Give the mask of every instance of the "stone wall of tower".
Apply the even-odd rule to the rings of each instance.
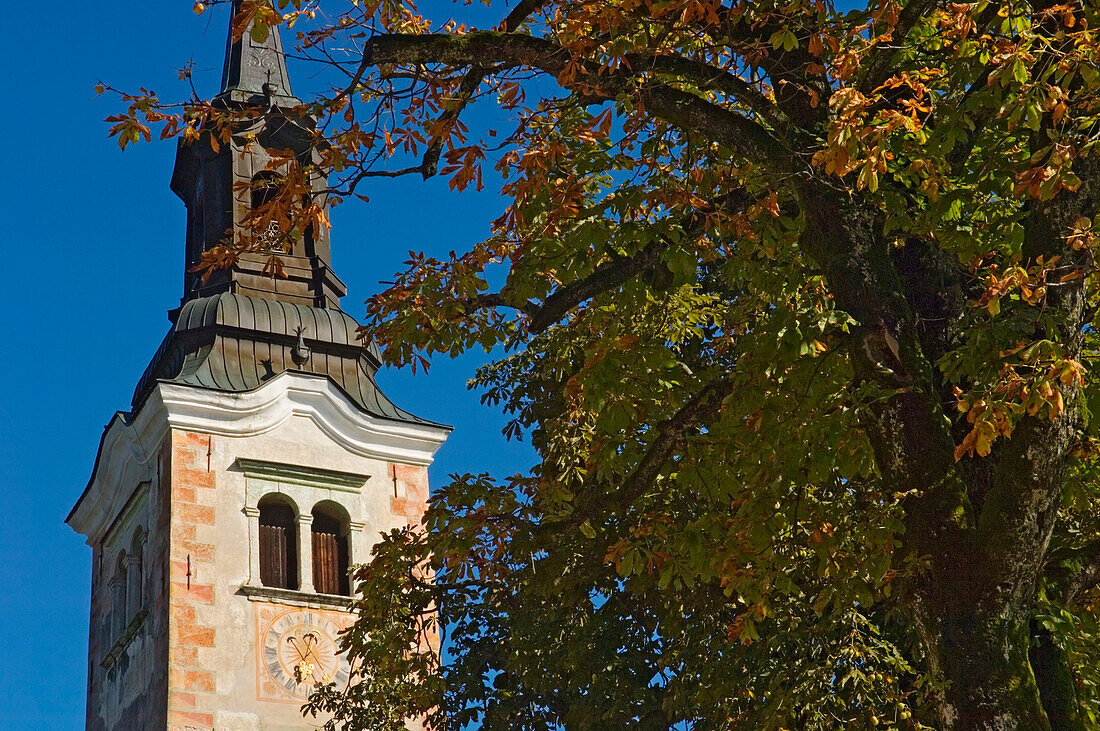
[[[363,526],[352,536],[353,561],[364,561],[377,535],[396,526],[419,523],[427,496],[427,474],[424,466],[402,465],[347,454],[308,420],[294,419],[272,433],[235,439],[173,429],[171,436],[170,578],[168,608],[168,729],[217,729],[221,731],[310,728],[299,712],[303,698],[285,692],[265,670],[262,652],[267,627],[284,614],[309,606],[343,627],[352,617],[324,600],[313,601],[306,595],[283,597],[242,595],[242,587],[258,587],[259,581],[251,573],[256,545],[247,514],[259,495],[286,489],[279,485],[256,488],[238,467],[241,458],[327,470],[336,469],[365,476],[366,488],[358,495],[337,495],[323,489],[297,486],[286,494],[296,503],[303,535],[307,535],[306,514],[316,503],[338,499]]]
[[[240,407],[249,426],[233,436],[173,427],[167,439],[170,449],[167,566],[167,728],[177,731],[200,729],[224,731],[283,731],[316,727],[316,722],[303,719],[300,709],[309,688],[291,684],[286,657],[271,655],[286,649],[281,634],[296,621],[323,622],[330,638],[353,621],[347,600],[315,593],[308,551],[313,512],[324,506],[338,506],[346,512],[351,564],[369,560],[369,551],[381,534],[398,527],[419,524],[429,494],[425,453],[429,458],[437,443],[412,463],[394,457],[356,453],[337,433],[332,418],[295,414],[288,418],[272,417],[273,428],[247,420],[265,421],[264,410],[250,410],[245,403]],[[299,591],[274,591],[261,585],[258,568],[258,504],[274,494],[294,507],[298,523]],[[296,377],[334,394],[325,379]],[[186,389],[200,400],[210,397],[209,392]],[[282,662],[281,675],[269,668]],[[265,387],[275,391],[283,386],[273,383]]]
[[[213,445],[213,436],[173,430],[169,436],[171,498],[169,526],[168,655],[168,690],[167,695],[168,729],[214,728],[214,716],[211,700],[216,691],[213,656],[217,634],[214,588],[216,542],[216,498],[214,473],[210,468],[209,460]]]
[[[391,511],[394,516],[400,516],[406,518],[408,526],[417,526],[426,510],[429,491],[427,470],[424,466],[404,465],[393,463],[390,468],[394,483],[394,494],[391,500]]]
[[[87,728],[96,731],[147,729],[242,731],[285,731],[317,727],[299,712],[310,687],[292,677],[296,662],[286,644],[306,630],[329,643],[310,658],[320,678],[341,682],[347,671],[334,654],[339,631],[353,621],[348,597],[317,594],[312,577],[311,532],[314,517],[340,513],[351,564],[368,561],[371,547],[383,532],[420,522],[428,495],[427,465],[448,432],[445,428],[377,419],[360,411],[328,378],[309,374],[283,373],[252,393],[232,394],[162,382],[137,417],[116,418],[107,429],[92,480],[68,521],[88,538],[94,555]],[[295,551],[301,584],[290,588],[264,587],[259,572],[259,518],[263,501],[273,497],[294,508],[299,539]],[[120,603],[118,577],[141,588]]]
[[[166,446],[159,451],[145,473],[146,479],[135,484],[135,477],[119,480],[118,492],[132,495],[110,519],[111,527],[103,541],[93,546],[93,563],[89,634],[88,685],[86,728],[92,731],[115,729],[153,729],[165,727],[168,680],[167,596],[168,512],[170,500],[168,476],[170,472],[169,453]],[[120,609],[114,589],[116,581],[116,563],[122,552],[133,549],[132,537],[140,531],[144,536],[138,580],[126,588],[132,590],[140,586],[140,596],[127,598],[124,620],[119,621],[114,616]]]

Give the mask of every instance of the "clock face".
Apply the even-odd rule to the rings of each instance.
[[[350,668],[344,657],[338,654],[338,634],[347,621],[336,622],[345,619],[314,610],[304,609],[286,610],[272,608],[260,613],[260,641],[259,664],[261,697],[286,700],[305,700],[317,683],[335,683],[338,687],[347,684]]]

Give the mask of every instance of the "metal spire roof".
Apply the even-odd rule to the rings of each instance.
[[[328,266],[330,252],[327,228],[295,238],[289,251],[279,256],[285,266],[282,277],[267,272],[268,253],[244,253],[233,267],[214,272],[207,282],[193,271],[203,253],[237,227],[255,198],[236,194],[235,184],[266,170],[270,149],[303,149],[313,155],[310,129],[297,121],[305,118],[291,90],[281,41],[276,28],[263,39],[253,38],[250,28],[236,41],[230,31],[222,93],[217,98],[232,105],[261,107],[263,114],[240,129],[259,139],[259,146],[243,141],[240,133],[216,150],[206,143],[181,141],[171,188],[188,204],[187,273],[183,305],[171,313],[172,327],[139,382],[131,405],[136,415],[160,381],[233,393],[250,392],[286,370],[326,377],[364,412],[385,419],[424,426],[433,424],[395,406],[374,381],[381,359],[377,345],[360,343],[356,321],[337,307],[346,289]],[[317,199],[323,202],[327,186],[323,172],[314,172],[312,180]],[[240,13],[241,0],[234,0],[234,17]]]
[[[291,370],[329,377],[361,410],[378,417],[413,424],[440,426],[397,407],[379,388],[373,377],[380,363],[380,352],[372,342],[366,349],[359,343],[356,320],[339,310],[306,306],[227,293],[189,301],[176,316],[176,321],[138,384],[133,401],[133,412],[138,412],[159,380],[229,392],[253,391],[282,371]],[[304,362],[295,361],[293,353],[300,336],[310,347]]]
[[[223,75],[222,90],[218,98],[241,102],[253,102],[266,97],[264,86],[268,83],[272,85],[271,99],[276,106],[286,107],[300,105],[301,101],[293,94],[281,37],[278,28],[271,28],[264,39],[253,35],[255,26],[252,22],[239,39],[234,39],[233,26],[231,22]],[[232,7],[232,18],[236,18],[241,9],[242,0],[234,0]]]

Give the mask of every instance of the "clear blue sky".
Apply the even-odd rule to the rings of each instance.
[[[89,478],[102,429],[115,411],[128,408],[135,384],[168,328],[167,310],[179,304],[185,209],[168,188],[174,155],[174,143],[144,144],[123,153],[107,137],[103,117],[118,111],[117,102],[94,96],[93,87],[100,78],[122,88],[149,85],[167,98],[185,93],[174,71],[193,56],[201,91],[217,92],[227,23],[224,7],[199,18],[191,12],[191,0],[97,3],[63,0],[57,3],[12,3],[6,7],[7,40],[0,49],[0,89],[8,107],[0,122],[5,142],[2,206],[6,259],[0,323],[0,621],[0,729],[75,729],[83,727],[85,684],[90,548],[62,522]],[[343,309],[362,320],[362,302],[399,268],[410,248],[441,255],[482,238],[502,205],[495,192],[451,194],[443,181],[410,180],[375,184],[370,205],[348,204],[334,214],[333,265],[350,287]],[[398,404],[422,416],[457,426],[431,472],[434,485],[453,472],[490,471],[501,475],[528,468],[534,459],[525,445],[508,445],[499,434],[504,417],[483,407],[465,385],[480,358],[436,361],[428,377],[404,371],[383,372],[380,384]],[[291,67],[297,93],[306,97],[310,87],[309,69]],[[429,2],[464,19],[478,8]]]

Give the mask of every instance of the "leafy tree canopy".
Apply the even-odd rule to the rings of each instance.
[[[406,717],[427,715],[438,728],[701,729],[1100,729],[1098,445],[1094,419],[1097,211],[1100,194],[1100,8],[1094,0],[981,2],[874,0],[856,9],[825,0],[524,0],[499,7],[499,25],[484,30],[421,14],[411,0],[354,0],[317,9],[301,0],[243,0],[236,27],[261,39],[277,25],[296,30],[299,53],[327,66],[335,85],[300,110],[317,119],[316,145],[336,202],[359,195],[367,178],[408,174],[448,176],[452,189],[481,185],[491,167],[507,204],[486,240],[443,261],[414,255],[390,288],[368,302],[369,332],[392,364],[504,345],[506,355],[480,371],[472,384],[512,416],[510,436],[530,438],[541,459],[530,475],[460,476],[434,494],[423,531],[388,535],[357,575],[364,593],[347,646],[364,670],[358,685],[319,691],[309,710],[336,712],[331,729],[401,729]],[[256,109],[231,109],[196,98],[176,108],[143,91],[113,123],[121,145],[149,136],[153,124],[194,144],[223,144]],[[277,216],[299,226],[324,221],[323,205],[299,206],[309,170],[285,179],[288,194],[254,215],[256,232]],[[206,265],[223,267],[254,244],[247,235],[207,252]],[[468,111],[472,104],[500,107],[499,125]],[[439,663],[429,639],[444,628],[447,662]]]

